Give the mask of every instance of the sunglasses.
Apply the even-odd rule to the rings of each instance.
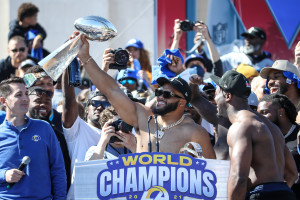
[[[18,49],[12,49],[11,51],[14,53],[21,52],[25,52],[26,48],[24,47],[22,47]]]
[[[119,82],[123,85],[125,85],[127,83],[130,85],[132,85],[136,82],[134,80],[130,79],[124,79],[126,80],[122,80]]]
[[[92,106],[97,108],[98,107],[101,105],[101,107],[106,108],[110,106],[110,103],[107,101],[92,100],[91,100],[89,104],[89,105],[93,105]]]
[[[32,90],[29,94],[30,95],[36,95],[40,97],[44,94],[46,94],[48,97],[52,97],[53,96],[53,92],[41,89],[36,89]]]
[[[172,97],[174,97],[184,99],[184,98],[178,95],[174,94],[174,93],[169,91],[165,91],[161,89],[155,89],[155,96],[158,97],[162,95],[163,95],[163,98],[168,99]]]

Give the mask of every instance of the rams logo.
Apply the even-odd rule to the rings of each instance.
[[[41,137],[38,135],[34,135],[32,138],[32,140],[35,142],[39,142],[37,141],[41,140]]]
[[[159,186],[155,186],[151,187],[148,191],[145,191],[141,199],[142,200],[169,200],[169,195],[167,191],[163,187]]]

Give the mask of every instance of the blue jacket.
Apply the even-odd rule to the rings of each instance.
[[[66,199],[66,175],[62,153],[57,139],[50,125],[46,122],[41,120],[31,119],[25,116],[27,120],[25,127],[20,131],[13,126],[12,123],[5,120],[0,126],[0,199],[26,199],[30,200],[39,199]],[[30,156],[31,161],[24,170],[25,174],[12,188],[8,189],[6,188],[8,184],[5,179],[5,171],[11,169],[18,168],[24,156]]]

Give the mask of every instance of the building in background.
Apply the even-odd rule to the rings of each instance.
[[[262,1],[258,0],[245,1],[241,0],[125,0],[89,0],[88,3],[80,0],[58,0],[54,1],[50,0],[30,0],[40,8],[38,21],[46,30],[48,34],[44,44],[45,48],[50,51],[54,50],[64,43],[75,29],[73,25],[74,21],[78,18],[89,15],[97,15],[106,18],[114,24],[118,31],[118,36],[110,41],[100,43],[96,42],[91,42],[91,54],[100,65],[104,49],[108,47],[117,48],[121,47],[124,48],[127,41],[132,38],[138,38],[143,42],[146,49],[149,50],[152,64],[155,64],[156,58],[162,54],[163,50],[169,47],[171,43],[174,23],[174,19],[189,19],[193,21],[200,20],[208,24],[208,27],[214,41],[217,46],[230,45],[228,41],[236,41],[239,37],[240,32],[253,26],[257,26],[261,27],[266,31],[267,39],[264,49],[272,53],[272,60],[281,59],[287,59],[293,62],[294,58],[294,49],[297,43],[300,39],[299,28],[300,30],[300,17],[298,14],[300,10],[300,4],[298,0],[275,1],[267,0]],[[28,0],[0,0],[0,58],[5,58],[7,55],[7,43],[8,27],[9,21],[16,18],[19,5],[24,2],[28,2]],[[181,49],[190,49],[193,45],[193,41],[194,33],[189,32],[184,34],[180,44]],[[220,18],[221,14],[228,16]]]

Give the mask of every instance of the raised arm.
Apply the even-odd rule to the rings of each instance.
[[[204,23],[200,22],[199,22],[195,24],[194,30],[196,33],[201,35],[202,33],[203,38],[206,40],[209,53],[211,57],[211,59],[213,63],[217,62],[220,58],[219,52],[217,50],[211,38],[206,25]]]
[[[102,70],[100,68],[97,64],[91,57],[89,53],[89,44],[85,36],[81,35],[82,44],[79,46],[80,50],[78,56],[91,80],[94,84],[108,99],[111,104],[115,109],[120,117],[125,120],[124,121],[133,126],[137,127],[138,125],[137,111],[136,113],[137,108],[136,104],[127,97],[124,92],[120,89],[115,80]],[[108,51],[112,49],[106,49],[103,56],[102,68],[106,68],[109,64],[114,62],[114,55]]]
[[[194,31],[197,33],[195,37],[196,38],[200,39],[201,37],[199,36],[203,35],[202,36],[206,41],[207,46],[209,51],[210,56],[213,63],[214,70],[214,74],[221,77],[223,74],[223,68],[222,63],[220,59],[220,55],[209,34],[207,26],[203,22],[199,22],[195,24]]]
[[[63,125],[65,128],[69,128],[72,127],[78,116],[78,105],[76,99],[74,88],[75,87],[70,87],[68,83],[68,76],[67,71],[66,69],[62,76],[62,84],[63,100],[63,104],[62,119]]]
[[[180,21],[179,19],[175,19],[174,23],[174,27],[173,40],[172,44],[170,48],[171,50],[176,49],[180,48],[179,47],[180,39],[182,35],[183,31],[180,28]]]
[[[203,96],[199,90],[199,86],[198,85],[199,81],[201,81],[199,76],[191,76],[189,85],[192,91],[192,95],[191,102],[190,102],[200,115],[207,121],[215,126],[218,124],[217,110],[216,106],[211,103],[204,97]]]

